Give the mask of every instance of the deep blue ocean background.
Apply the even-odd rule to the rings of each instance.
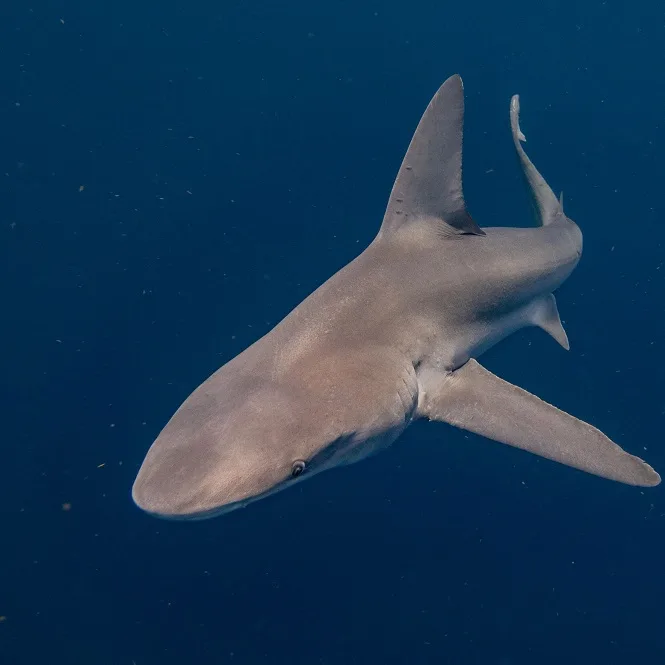
[[[2,435],[0,441],[0,664],[5,665],[527,665],[665,663],[665,489],[640,490],[599,479],[440,424],[416,422],[389,451],[354,466],[327,473],[224,518],[196,523],[167,523],[143,515],[131,502],[130,488],[147,448],[183,399],[209,374],[263,334],[317,286],[361,251],[377,232],[397,169],[425,105],[443,80],[458,71],[466,82],[465,191],[470,211],[482,226],[531,224],[530,209],[512,146],[508,118],[510,95],[520,93],[527,150],[586,234],[582,263],[556,295],[572,347],[567,354],[540,330],[523,330],[482,357],[486,367],[594,425],[665,473],[665,186],[665,8],[654,0],[471,2],[205,0],[107,3],[9,0],[0,7],[0,285],[2,301]]]

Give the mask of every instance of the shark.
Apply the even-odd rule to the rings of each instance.
[[[597,476],[640,488],[658,485],[661,477],[649,464],[622,449],[601,431],[486,370],[476,359],[518,329],[533,325],[545,331],[566,350],[570,348],[553,293],[570,275],[582,256],[582,233],[524,150],[518,94],[510,99],[510,124],[515,148],[534,206],[536,222],[532,227],[480,227],[468,211],[462,189],[463,81],[457,74],[442,83],[421,117],[394,182],[378,234],[362,252],[302,301],[274,328],[212,374],[187,397],[152,443],[141,465],[131,490],[134,503],[148,514],[164,519],[197,520],[219,516],[274,494],[326,470],[360,461],[392,444],[416,418],[442,422]]]

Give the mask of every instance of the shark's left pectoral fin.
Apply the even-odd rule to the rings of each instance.
[[[623,450],[597,429],[547,403],[526,391],[499,378],[472,359],[458,370],[446,373],[428,369],[419,373],[419,415],[451,424],[495,440],[596,475],[631,485],[642,486],[654,486],[660,483],[660,476],[645,462]]]

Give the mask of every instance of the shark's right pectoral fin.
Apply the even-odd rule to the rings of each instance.
[[[605,478],[635,486],[654,486],[659,484],[660,476],[645,462],[623,450],[596,428],[562,411],[524,390],[501,379],[484,368],[472,358],[457,371],[446,373],[428,369],[419,373],[419,415],[434,420],[442,421],[532,453]]]

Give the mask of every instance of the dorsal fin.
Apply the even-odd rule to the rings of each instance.
[[[461,171],[464,104],[462,80],[459,75],[454,75],[445,81],[431,100],[420,121],[402,163],[392,190],[381,228],[380,235],[390,235],[407,224],[424,221],[444,228],[440,229],[447,233],[485,235],[466,210],[462,187],[462,175]]]

